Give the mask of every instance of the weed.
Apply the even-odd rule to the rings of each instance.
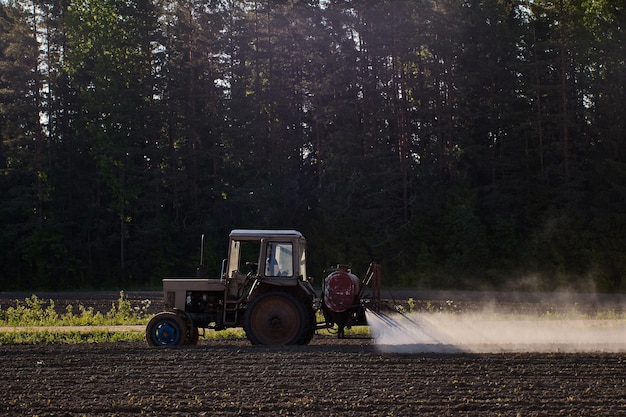
[[[408,302],[409,312],[410,313],[414,313],[415,311],[415,300],[413,298],[409,298],[407,302]]]
[[[103,325],[132,325],[147,324],[147,311],[150,305],[149,300],[144,301],[141,306],[132,308],[130,301],[126,297],[122,290],[118,300],[112,304],[110,311],[105,314],[96,311],[91,307],[86,308],[82,305],[78,305],[78,314],[72,305],[68,305],[64,313],[60,315],[55,311],[55,304],[53,300],[44,301],[33,295],[23,301],[17,300],[14,307],[10,307],[5,310],[0,310],[0,326],[24,327],[29,326],[80,326]]]

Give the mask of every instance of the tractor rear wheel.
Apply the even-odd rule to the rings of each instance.
[[[311,308],[307,309],[308,323],[308,330],[304,333],[304,337],[300,344],[305,345],[309,343],[312,339],[315,334],[317,325],[316,312]]]
[[[269,291],[259,295],[248,304],[244,320],[244,330],[249,341],[255,345],[288,345],[301,344],[307,340],[310,330],[310,317],[300,299],[291,293],[283,291]]]
[[[167,311],[156,314],[149,322],[146,328],[146,339],[149,346],[175,346],[185,344],[188,338],[186,324],[180,316],[174,312]]]

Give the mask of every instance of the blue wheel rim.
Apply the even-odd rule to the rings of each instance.
[[[163,321],[157,325],[154,334],[157,344],[166,346],[171,345],[177,345],[181,337],[180,330],[176,325],[169,321]]]

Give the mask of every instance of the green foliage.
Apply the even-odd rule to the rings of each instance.
[[[59,314],[55,308],[54,300],[43,301],[35,295],[22,301],[16,300],[16,305],[0,310],[0,326],[13,326],[17,327],[32,326],[102,326],[147,324],[148,318],[146,312],[150,304],[144,303],[134,308],[121,290],[119,299],[112,305],[110,310],[105,314],[96,311],[91,307],[78,306],[78,313],[71,304],[67,306],[65,312]]]
[[[64,344],[87,343],[93,343],[142,341],[146,339],[144,332],[130,331],[113,331],[103,330],[81,331],[60,331],[29,329],[25,330],[0,332],[0,345],[13,344],[34,344],[38,345],[45,344]]]
[[[624,290],[626,265],[622,260],[626,180],[623,118],[618,110],[626,103],[622,6],[609,1],[534,1],[530,2],[429,0],[314,2],[179,2],[82,0],[52,3],[0,2],[0,191],[4,198],[0,213],[0,289],[120,288],[158,286],[162,276],[192,275],[198,263],[198,236],[207,235],[207,268],[217,275],[230,228],[298,228],[309,238],[309,272],[318,278],[329,265],[348,262],[360,274],[371,260],[383,263],[386,285],[456,288],[504,288],[520,274],[540,275],[543,289],[589,281],[606,291]],[[115,316],[127,314],[125,306],[115,305]]]
[[[56,325],[59,321],[59,317],[54,308],[54,300],[49,300],[48,304],[34,295],[29,298],[25,299],[24,302],[16,301],[16,305],[0,312],[0,323],[9,326],[18,326],[26,325],[45,326]]]

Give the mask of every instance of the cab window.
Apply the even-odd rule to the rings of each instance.
[[[291,243],[268,242],[265,276],[293,276],[293,248]]]

